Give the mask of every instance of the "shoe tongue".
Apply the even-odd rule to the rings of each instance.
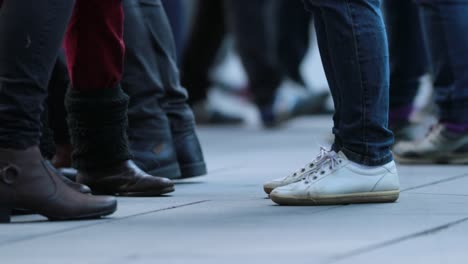
[[[345,160],[349,160],[348,159],[345,154],[341,151],[340,150],[337,154],[337,156]]]

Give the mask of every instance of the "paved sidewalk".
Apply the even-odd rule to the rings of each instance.
[[[179,183],[173,196],[158,198],[119,198],[119,210],[114,216],[101,220],[74,222],[48,222],[38,216],[15,217],[12,225],[0,225],[0,263],[50,264],[93,263],[117,264],[122,263],[200,264],[261,263],[295,264],[336,263],[403,263],[445,264],[468,263],[468,166],[399,166],[403,193],[395,204],[383,204],[307,207],[282,207],[274,205],[263,192],[262,184],[265,180],[285,176],[314,158],[320,144],[326,145],[330,124],[329,117],[317,117],[295,121],[281,130],[266,132],[256,128],[201,128],[200,133],[210,170],[209,176]]]

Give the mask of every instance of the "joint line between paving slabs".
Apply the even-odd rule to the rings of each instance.
[[[372,245],[371,245],[354,250],[347,253],[341,254],[331,258],[326,264],[336,263],[340,261],[368,253],[383,248],[387,247],[404,242],[422,237],[436,234],[443,231],[460,224],[464,223],[468,221],[468,217],[466,217],[461,219],[438,226],[425,230],[411,234],[396,238],[386,241]]]
[[[13,244],[45,237],[53,236],[54,235],[61,234],[78,230],[96,226],[116,222],[135,217],[166,211],[185,207],[195,205],[211,201],[209,200],[200,200],[202,201],[197,201],[189,203],[172,206],[154,210],[135,214],[129,215],[124,217],[111,219],[93,220],[92,219],[93,223],[62,229],[35,235],[26,237],[8,240],[0,243],[0,247],[5,246],[9,246]],[[14,224],[23,224],[21,223],[11,223]]]
[[[420,185],[412,187],[411,187],[401,190],[401,192],[405,192],[417,189],[419,189],[435,185],[442,183],[444,183],[468,177],[468,174],[464,174],[460,175],[436,181]]]

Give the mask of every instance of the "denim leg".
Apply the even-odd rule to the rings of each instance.
[[[420,21],[418,6],[414,2],[406,0],[383,0],[383,10],[388,34],[390,55],[390,110],[402,107],[410,107],[413,103],[419,88],[419,78],[427,72],[427,66],[426,51],[424,47],[422,31]]]
[[[41,124],[40,117],[43,110],[44,101],[47,95],[47,86],[60,48],[67,23],[70,18],[74,2],[59,0],[40,1],[26,0],[5,0],[0,12],[0,62],[0,147],[7,148],[23,149],[34,145],[38,145],[41,132]]]
[[[426,1],[426,3],[421,4],[422,20],[424,27],[426,40],[430,53],[433,67],[434,83],[436,91],[436,101],[440,109],[440,117],[441,121],[446,122],[464,124],[468,124],[468,20],[468,1],[465,3],[443,3],[434,1],[430,2]]]
[[[331,93],[334,97],[338,96],[339,106],[338,113],[338,137],[340,142],[334,142],[341,145],[341,149],[351,161],[367,165],[382,165],[392,160],[390,149],[393,142],[393,135],[388,128],[389,86],[389,76],[388,47],[385,29],[380,8],[380,0],[308,0],[307,2],[314,14],[315,19],[320,19],[318,32],[319,45],[323,45],[326,36],[329,53],[321,57],[329,57],[329,66],[325,62],[324,67],[332,67],[325,73],[334,72],[328,79],[335,78],[336,86],[331,85],[331,89],[336,89]]]

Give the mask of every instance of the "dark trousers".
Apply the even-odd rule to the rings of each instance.
[[[275,52],[276,62],[282,73],[288,78],[300,84],[305,85],[305,83],[300,71],[300,67],[305,56],[310,47],[310,28],[312,21],[312,14],[304,9],[304,3],[300,0],[276,0],[270,2],[273,6],[272,18],[269,20],[274,23],[275,29],[273,30],[274,38]]]
[[[0,124],[0,147],[22,149],[35,145],[38,145],[42,126],[40,117],[43,110],[44,101],[47,95],[47,85],[59,51],[68,21],[72,13],[73,7],[73,1],[64,1],[58,0],[45,3],[28,0],[5,0],[0,11],[0,62]]]
[[[306,0],[307,8],[313,13],[314,17],[321,56],[335,105],[334,124],[333,132],[335,136],[334,149],[343,151],[349,159],[355,162],[368,165],[382,165],[392,160],[390,149],[393,142],[393,135],[388,129],[389,89],[389,70],[387,37],[380,8],[381,1],[377,0]]]
[[[432,66],[436,96],[436,102],[439,107],[441,121],[458,124],[468,124],[468,15],[468,0],[457,0],[435,1],[426,0],[421,3],[421,12],[426,41],[430,55],[430,59]]]
[[[43,104],[47,94],[47,86],[61,46],[67,25],[72,15],[74,1],[53,0],[44,2],[28,0],[5,0],[0,11],[0,80],[0,147],[9,148],[26,148],[34,145],[38,145],[41,132],[41,124],[40,117],[43,110]],[[73,88],[77,90],[85,90],[115,87],[121,76],[123,60],[123,46],[121,30],[122,12],[120,0],[102,0],[96,1],[78,0],[65,39],[69,69],[72,77]]]
[[[411,107],[418,91],[420,77],[428,71],[426,53],[420,21],[420,17],[418,7],[413,1],[405,0],[384,0],[383,4],[389,42],[390,56],[390,109],[394,109],[402,107]]]
[[[234,36],[235,45],[247,75],[250,88],[253,94],[256,104],[261,107],[272,105],[274,102],[276,91],[283,78],[281,71],[275,61],[274,54],[273,36],[272,33],[274,29],[269,16],[269,9],[270,0],[226,0],[226,13],[230,28]]]
[[[185,3],[181,0],[162,0],[162,3],[170,23],[172,31],[172,35],[174,36],[175,45],[177,54],[177,58],[179,58],[181,53],[183,50],[185,45],[186,23],[186,16]]]
[[[130,96],[129,116],[130,128],[129,133],[131,137],[137,136],[145,129],[164,127],[167,117],[172,127],[189,124],[193,125],[193,114],[187,104],[187,91],[181,85],[176,60],[175,47],[168,19],[162,7],[160,0],[124,0],[125,14],[127,18],[125,22],[125,41],[127,50],[124,75],[122,81],[123,88]]]
[[[233,35],[236,47],[248,77],[250,87],[258,105],[270,105],[274,102],[276,90],[283,78],[287,77],[303,85],[304,81],[300,73],[300,65],[309,47],[309,28],[311,21],[311,14],[305,11],[303,4],[300,0],[236,0],[203,0],[198,2],[194,21],[187,47],[184,53],[181,68],[183,85],[189,89],[191,103],[199,102],[206,99],[208,89],[211,84],[209,78],[209,73],[226,33],[226,22],[229,30]]]
[[[189,103],[194,104],[206,100],[209,88],[211,85],[210,76],[210,72],[226,34],[225,19],[223,5],[224,0],[198,0],[196,4],[191,28],[187,38],[187,42],[181,57],[181,79],[182,85],[188,89],[189,95]]]

